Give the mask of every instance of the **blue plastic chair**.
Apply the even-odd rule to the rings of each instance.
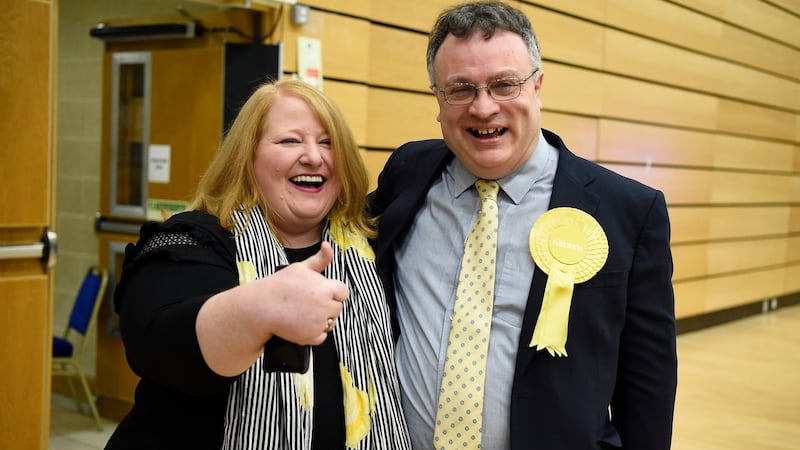
[[[86,336],[87,332],[96,320],[99,308],[105,295],[108,279],[108,271],[104,268],[97,266],[92,266],[85,276],[78,292],[64,333],[60,336],[53,336],[52,358],[53,362],[52,377],[62,376],[66,377],[70,389],[80,412],[82,408],[81,400],[74,387],[73,378],[77,377],[81,383],[90,409],[99,430],[102,430],[102,423],[96,405],[95,400],[80,364],[82,355],[87,341]]]

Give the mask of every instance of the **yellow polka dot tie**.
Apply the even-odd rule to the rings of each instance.
[[[466,242],[456,294],[443,375],[439,395],[433,445],[437,449],[480,449],[485,374],[494,297],[496,247],[497,237],[498,215],[496,200],[499,187],[495,181],[479,180],[475,184],[481,200],[481,208]]]

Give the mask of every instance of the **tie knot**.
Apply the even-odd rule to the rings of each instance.
[[[486,180],[480,179],[475,182],[476,189],[481,200],[491,199],[496,200],[499,189],[499,185],[496,181],[492,180]]]

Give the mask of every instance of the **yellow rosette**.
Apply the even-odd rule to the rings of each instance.
[[[541,309],[529,346],[540,349],[545,349],[553,356],[567,356],[566,345],[569,317],[574,284],[585,282],[594,276],[605,264],[608,254],[608,243],[606,235],[597,221],[590,215],[576,208],[560,207],[547,211],[534,224],[529,235],[529,247],[534,261],[548,276]]]

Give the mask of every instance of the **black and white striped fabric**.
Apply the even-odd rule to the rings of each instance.
[[[381,283],[375,267],[374,256],[364,236],[356,236],[340,223],[333,220],[326,225],[323,235],[333,248],[335,257],[324,273],[326,277],[347,283],[350,294],[337,321],[334,342],[339,357],[343,388],[347,449],[410,449],[410,442],[400,403],[399,385],[394,363],[389,313]],[[313,386],[313,358],[309,369],[305,374],[271,373],[262,370],[263,356],[231,386],[226,415],[223,449],[264,449],[287,450],[311,449],[314,399]],[[271,231],[259,208],[234,213],[237,262],[242,276],[242,267],[251,264],[257,278],[272,275],[278,266],[288,264],[283,248]]]

